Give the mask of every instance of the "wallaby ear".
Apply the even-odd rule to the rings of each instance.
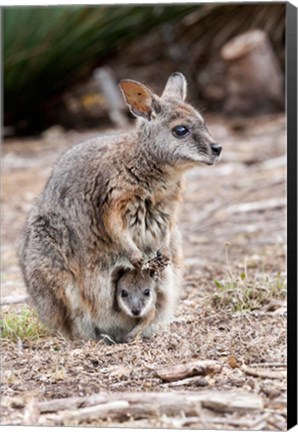
[[[179,72],[174,72],[176,73],[171,74],[168,80],[162,95],[162,98],[167,97],[172,97],[179,98],[183,100],[185,100],[187,93],[187,83],[185,78],[183,74]]]
[[[154,117],[154,115],[160,111],[160,108],[157,100],[154,94],[144,85],[135,81],[131,80],[121,80],[119,84],[121,90],[124,96],[125,100],[131,111],[135,116],[140,116],[150,120]]]
[[[111,275],[111,280],[112,284],[118,285],[117,284],[117,283],[122,276],[128,271],[130,270],[120,266],[114,269]]]
[[[119,280],[128,270],[123,267],[116,267],[113,271],[111,275],[111,286],[113,291],[112,291],[114,295],[113,296],[113,307],[114,311],[119,312],[121,311],[121,309],[118,303],[117,298],[117,284]]]

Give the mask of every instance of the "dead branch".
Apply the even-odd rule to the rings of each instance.
[[[72,397],[60,399],[55,399],[48,401],[44,401],[39,403],[39,408],[41,413],[46,413],[55,412],[63,410],[72,410],[89,406],[97,405],[98,404],[103,403],[108,399],[102,394],[94,394],[94,395],[82,397]]]
[[[170,387],[183,386],[189,386],[189,385],[193,386],[202,387],[208,385],[208,382],[206,378],[201,376],[199,377],[195,376],[195,377],[186,378],[181,380],[176,381],[162,384]]]
[[[112,419],[122,421],[131,418],[138,418],[159,417],[163,415],[175,417],[180,414],[187,417],[195,417],[199,415],[202,407],[208,408],[222,413],[229,412],[245,412],[253,410],[259,410],[263,408],[263,399],[258,395],[245,392],[234,391],[230,392],[225,391],[185,392],[143,393],[103,393],[97,394],[87,397],[83,397],[60,399],[39,403],[38,408],[42,415],[39,420],[40,424],[54,423],[55,425],[67,423],[71,421],[81,422],[87,420],[102,419],[100,420]]]
[[[219,412],[232,412],[237,411],[241,412],[243,411],[258,410],[263,408],[263,402],[260,396],[255,394],[240,392],[233,392],[227,392],[224,394],[221,392],[210,392],[207,398],[202,401],[202,406],[213,410]]]
[[[64,424],[67,422],[72,421],[83,422],[81,421],[91,420],[104,417],[110,417],[113,413],[117,413],[118,416],[122,416],[126,414],[129,408],[129,404],[124,399],[119,401],[114,401],[99,405],[92,406],[76,410],[71,411],[67,411],[61,414],[53,414],[46,416],[44,420],[52,422],[55,424]],[[41,423],[44,424],[44,422]]]
[[[282,379],[286,378],[286,371],[275,371],[260,369],[249,367],[244,364],[241,367],[241,369],[245,374],[250,375],[256,377],[274,379]]]
[[[251,362],[250,367],[271,367],[278,368],[282,367],[283,368],[287,368],[287,364],[285,363],[275,362],[269,363],[269,362],[267,363],[252,363]]]
[[[50,422],[57,424],[64,424],[70,421],[74,421],[81,422],[86,420],[101,419],[105,419],[124,420],[130,418],[138,418],[159,417],[163,415],[173,416],[182,411],[185,415],[196,415],[200,412],[201,404],[200,398],[188,398],[183,395],[178,395],[178,397],[172,393],[163,394],[162,398],[151,397],[151,395],[146,393],[136,394],[121,393],[116,396],[116,400],[110,400],[115,399],[113,394],[105,395],[105,402],[100,404],[83,408],[78,408],[71,411],[68,409],[57,414],[51,414],[43,416],[43,424]]]
[[[200,406],[201,401],[205,397],[192,392],[182,392],[178,393],[167,392],[163,393],[103,393],[97,394],[87,397],[79,398],[81,397],[60,399],[40,403],[39,408],[42,413],[49,412],[53,412],[65,410],[72,410],[76,411],[89,406],[101,406],[113,402],[126,401],[130,405],[126,412],[136,411],[140,411],[140,401],[144,412],[159,407],[161,412],[177,412],[178,408],[187,413],[196,411]]]
[[[115,78],[112,69],[108,67],[102,67],[96,69],[94,73],[95,79],[103,93],[106,99],[110,118],[113,123],[120,128],[127,127],[129,123],[124,113],[125,109],[125,105]]]
[[[287,425],[285,420],[282,416],[277,414],[278,413],[275,413],[269,417],[268,418],[268,423],[276,429],[279,430],[285,430],[287,429]]]
[[[185,378],[190,377],[197,375],[201,375],[205,376],[205,375],[217,373],[221,372],[223,366],[218,361],[208,360],[197,360],[199,361],[192,362],[188,364],[180,365],[176,365],[171,367],[167,367],[156,371],[156,375],[164,381],[170,382],[171,381],[177,381]]]
[[[275,311],[281,308],[287,308],[287,304],[286,301],[284,301],[272,298],[269,302],[264,308],[264,309],[266,312],[270,312]]]
[[[221,417],[214,417],[202,416],[200,420],[206,424],[222,425],[229,425],[237,427],[241,427],[241,429],[256,430],[260,429],[259,428],[258,426],[262,424],[263,425],[265,421],[268,417],[268,413],[266,413],[256,417],[255,419],[246,418],[246,419],[239,418],[237,419],[233,418]]]
[[[1,306],[6,305],[16,304],[25,303],[29,298],[29,296],[27,295],[20,295],[18,296],[10,296],[2,297],[1,300]]]

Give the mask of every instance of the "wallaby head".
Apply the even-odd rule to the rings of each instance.
[[[170,76],[160,98],[144,85],[132,80],[122,80],[119,84],[124,96],[125,100],[131,111],[139,120],[137,127],[141,142],[147,147],[147,151],[153,155],[162,163],[175,167],[188,168],[196,165],[200,163],[211,165],[218,161],[221,153],[221,146],[212,138],[200,113],[185,101],[187,88],[186,78],[180,73],[176,72]]]
[[[144,317],[151,308],[155,305],[156,299],[156,289],[155,291],[156,282],[155,278],[156,274],[155,271],[147,269],[142,271],[118,268],[114,273],[113,277],[116,285],[115,302],[115,308],[116,310],[125,312],[129,317],[138,318]]]

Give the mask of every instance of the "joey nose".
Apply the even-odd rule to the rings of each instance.
[[[213,154],[219,156],[221,152],[222,148],[222,146],[218,144],[214,143],[215,144],[211,144],[211,147]]]
[[[138,316],[140,313],[140,309],[135,307],[133,307],[132,310],[133,315]]]

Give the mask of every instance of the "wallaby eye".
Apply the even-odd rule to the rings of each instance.
[[[144,291],[144,295],[146,296],[150,296],[150,291],[151,290],[147,289]]]
[[[121,297],[124,298],[128,296],[128,292],[126,290],[122,289],[121,292]]]
[[[179,126],[175,126],[172,130],[173,135],[178,138],[182,138],[186,136],[189,132],[189,130],[186,126],[182,125],[177,125]]]

